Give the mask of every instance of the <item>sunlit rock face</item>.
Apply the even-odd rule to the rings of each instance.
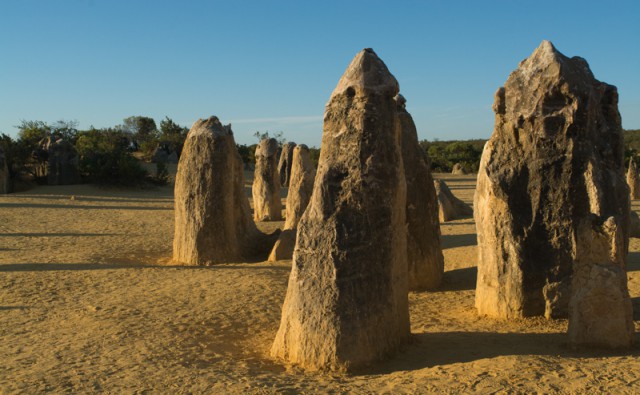
[[[365,365],[384,358],[396,351],[410,338],[407,277],[406,187],[400,142],[400,134],[395,97],[398,92],[398,84],[385,65],[371,49],[365,49],[356,55],[332,94],[325,111],[321,154],[311,200],[299,223],[293,263],[279,329],[271,351],[273,356],[312,370],[343,370]]]
[[[258,231],[251,217],[250,207],[244,191],[243,162],[237,150],[230,125],[222,125],[216,116],[208,119],[196,121],[187,136],[179,162],[175,185],[175,224],[173,248],[173,258],[176,263],[191,265],[206,265],[224,262],[240,261],[252,254],[262,234]]]

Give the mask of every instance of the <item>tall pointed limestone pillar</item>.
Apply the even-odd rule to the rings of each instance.
[[[298,235],[280,327],[271,350],[272,355],[308,369],[344,370],[368,364],[394,353],[409,338],[406,229],[406,191],[395,97],[398,92],[398,84],[385,65],[371,49],[365,49],[356,55],[332,94],[325,110],[321,155],[311,200],[298,225]]]
[[[613,216],[620,241],[618,256],[624,261],[628,247],[629,191],[624,177],[622,128],[617,106],[618,97],[616,88],[596,80],[583,58],[563,56],[549,41],[543,41],[530,57],[522,62],[495,95],[495,129],[482,154],[474,202],[474,215],[477,228],[479,250],[476,306],[480,314],[503,318],[544,315],[550,318],[568,316],[569,300],[578,290],[571,288],[573,270],[580,248],[576,245],[578,226],[595,215],[601,223]],[[583,265],[595,263],[582,258]],[[623,289],[615,289],[613,293],[625,293]]]

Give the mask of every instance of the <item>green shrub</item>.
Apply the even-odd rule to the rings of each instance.
[[[126,133],[112,129],[101,130],[93,129],[85,132],[80,132],[76,144],[76,148],[80,158],[79,166],[81,174],[92,183],[131,186],[143,184],[148,174],[142,167],[137,159],[132,156],[128,151],[130,143]]]

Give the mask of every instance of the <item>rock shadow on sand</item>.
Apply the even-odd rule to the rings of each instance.
[[[627,272],[636,271],[640,271],[640,252],[629,252],[627,256]]]
[[[451,292],[460,291],[475,290],[477,277],[477,267],[472,267],[449,270],[444,273],[442,285],[437,289],[430,292]]]
[[[640,349],[636,346],[630,350],[613,351],[603,350],[573,351],[568,344],[568,337],[566,333],[506,333],[484,332],[452,332],[421,333],[412,334],[412,343],[408,345],[406,349],[395,357],[383,363],[352,372],[357,375],[386,374],[403,371],[413,371],[438,366],[472,362],[483,359],[507,356],[544,356],[578,358],[594,358],[616,356],[640,356]],[[640,334],[636,334],[636,343],[640,338]]]
[[[205,266],[167,265],[161,265],[145,264],[141,262],[130,261],[125,263],[30,263],[0,264],[0,272],[30,272],[53,271],[79,271],[102,270],[133,269],[162,269],[185,270],[234,270],[243,269],[289,271],[290,267],[286,266],[241,264],[224,264]]]
[[[56,204],[28,203],[0,203],[0,208],[32,208],[36,209],[40,208],[45,209],[53,209],[57,208],[64,209],[79,209],[88,210],[92,209],[103,210],[148,210],[152,211],[169,210],[173,210],[172,207],[142,206],[105,205],[78,205]]]
[[[469,234],[441,235],[442,248],[444,249],[477,245],[477,238],[475,233]]]

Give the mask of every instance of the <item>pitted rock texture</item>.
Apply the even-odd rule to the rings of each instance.
[[[254,219],[257,221],[274,221],[282,219],[282,208],[280,192],[280,181],[277,166],[277,161],[278,143],[274,138],[261,140],[256,148],[255,157],[256,162],[252,190],[254,209]]]
[[[571,296],[569,304],[569,326],[568,330],[570,343],[575,348],[590,346],[609,348],[628,348],[633,344],[634,328],[632,305],[627,286],[627,274],[625,268],[625,258],[624,237],[613,216],[602,223],[595,214],[592,218],[586,218],[578,227],[575,238],[576,251],[571,286]]]
[[[173,247],[173,257],[175,262],[190,265],[207,265],[225,262],[238,262],[253,254],[260,243],[261,235],[251,217],[250,207],[244,191],[244,181],[243,162],[237,150],[230,125],[223,126],[216,116],[208,119],[196,121],[187,136],[178,166],[175,185],[175,229]]]
[[[629,191],[624,175],[623,156],[623,142],[616,87],[595,80],[584,58],[568,58],[556,50],[550,42],[544,40],[528,59],[524,60],[496,93],[493,107],[495,114],[495,131],[483,150],[474,202],[474,213],[478,237],[478,271],[475,306],[480,314],[503,318],[543,315],[554,317],[566,315],[568,298],[562,297],[570,283],[576,248],[574,236],[581,221],[593,215],[603,219],[615,217],[622,238],[623,260],[628,247]]]
[[[372,50],[366,49],[357,54],[339,82],[325,109],[321,155],[311,200],[299,223],[293,263],[279,329],[271,351],[271,355],[311,370],[343,370],[360,367],[384,358],[398,350],[409,339],[406,227],[406,191],[395,97],[398,92],[398,84],[385,65]]]

